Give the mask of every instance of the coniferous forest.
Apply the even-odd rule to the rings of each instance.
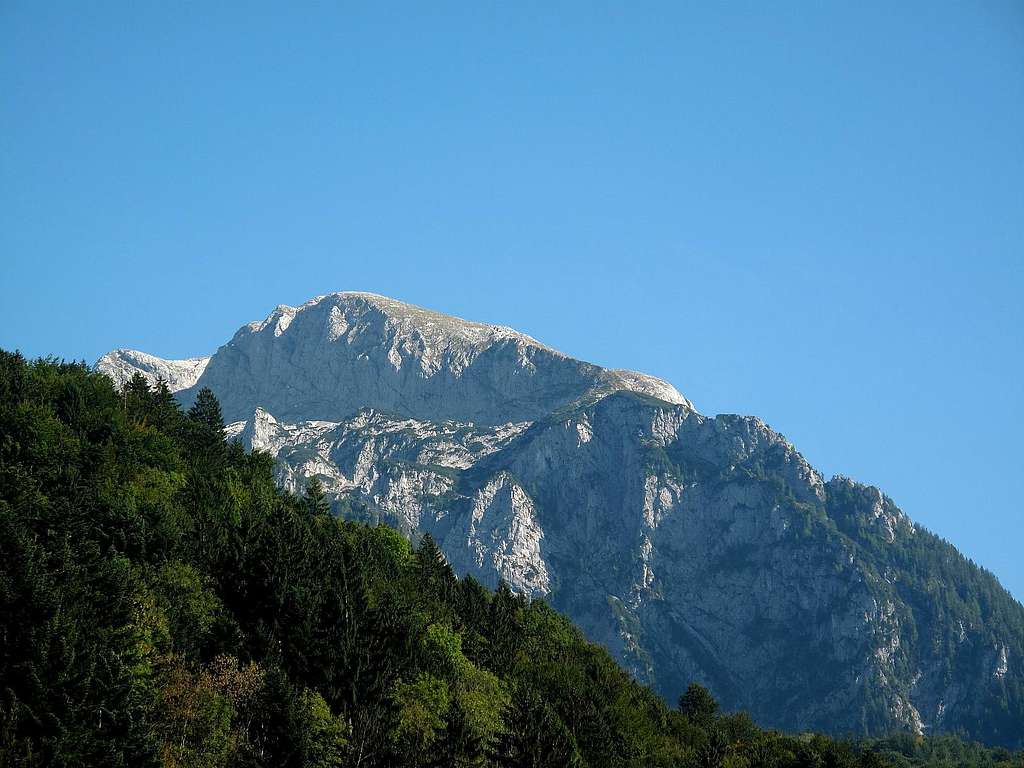
[[[164,384],[151,389],[140,375],[118,393],[108,378],[84,366],[0,352],[0,768],[19,766],[314,766],[588,766],[1024,766],[1024,756],[944,737],[921,738],[906,734],[871,740],[761,731],[744,713],[722,713],[708,690],[692,684],[672,707],[621,670],[609,656],[542,601],[527,602],[503,586],[492,592],[471,578],[456,579],[433,540],[424,536],[415,547],[395,531],[336,518],[316,480],[300,498],[275,487],[270,457],[224,441],[219,404],[207,389],[185,414]]]

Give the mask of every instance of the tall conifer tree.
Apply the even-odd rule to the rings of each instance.
[[[323,516],[330,514],[330,505],[326,498],[326,496],[322,482],[319,477],[315,475],[308,480],[305,493],[305,501],[308,511],[315,516]]]
[[[219,402],[211,390],[207,387],[203,387],[199,392],[194,403],[188,412],[188,416],[192,441],[194,448],[202,452],[206,458],[224,453],[224,422]]]

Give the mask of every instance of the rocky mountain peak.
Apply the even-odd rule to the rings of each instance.
[[[240,329],[239,333],[272,333],[275,338],[285,333],[297,316],[308,312],[325,321],[320,328],[331,342],[342,340],[351,345],[366,337],[373,343],[387,342],[389,361],[398,369],[411,360],[428,376],[438,372],[445,364],[460,373],[475,357],[496,344],[511,343],[521,350],[534,349],[564,358],[568,357],[524,334],[504,326],[474,322],[433,311],[375,294],[363,292],[336,292],[316,297],[297,307],[280,305],[264,320],[251,323]]]
[[[245,324],[190,379],[176,372],[183,401],[188,403],[200,387],[209,386],[219,395],[228,420],[246,420],[258,406],[280,418],[340,420],[367,406],[416,418],[457,420],[488,424],[531,421],[584,399],[596,399],[618,390],[634,391],[689,408],[693,405],[666,381],[638,372],[608,369],[569,357],[520,332],[504,326],[468,321],[370,293],[342,292],[318,296],[297,307],[279,305],[264,320]],[[142,370],[170,369],[182,361],[166,361],[138,352],[134,358],[112,353],[100,359],[96,367],[118,378],[131,374],[135,364]]]
[[[197,357],[178,360],[167,360],[137,350],[127,349],[116,349],[102,356],[96,363],[96,368],[110,376],[119,388],[137,372],[142,374],[151,386],[155,386],[159,377],[167,383],[169,390],[175,392],[191,387],[198,381],[210,359],[209,357]]]

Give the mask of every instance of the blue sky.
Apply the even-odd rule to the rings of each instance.
[[[8,0],[0,5],[0,346],[91,361],[110,348],[126,345],[169,357],[210,353],[242,323],[330,290],[370,290],[466,317],[512,325],[581,358],[658,374],[674,382],[703,412],[757,413],[793,441],[816,466],[881,486],[911,515],[996,573],[1018,598],[1024,595],[1021,435],[1024,430],[1024,10],[1022,3],[413,3],[327,4],[45,3]]]

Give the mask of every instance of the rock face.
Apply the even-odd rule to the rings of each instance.
[[[299,307],[279,306],[267,319],[244,326],[210,360],[198,381],[181,395],[187,403],[197,386],[208,386],[219,395],[226,419],[246,419],[258,404],[279,418],[295,420],[313,417],[339,421],[366,407],[434,420],[452,419],[488,425],[536,419],[587,397],[593,399],[620,388],[637,391],[679,404],[689,404],[669,383],[642,374],[606,369],[565,356],[510,328],[464,321],[371,294],[342,293],[319,297]]]
[[[96,365],[98,369],[108,374],[119,388],[137,372],[141,373],[152,387],[160,377],[165,381],[172,392],[180,391],[194,385],[203,373],[210,358],[200,357],[181,360],[165,360],[136,350],[119,349],[103,355]]]
[[[298,308],[278,307],[265,321],[245,326],[200,369],[198,379],[178,376],[179,396],[187,404],[201,386],[211,386],[231,422],[227,434],[276,457],[279,482],[297,492],[316,474],[346,514],[393,525],[411,536],[430,531],[456,569],[494,585],[499,578],[533,598],[546,598],[671,701],[694,679],[707,684],[727,709],[744,708],[766,726],[846,732],[959,730],[996,744],[1019,745],[1024,738],[1024,611],[993,578],[903,515],[882,492],[841,477],[824,480],[785,439],[754,417],[702,415],[668,383],[642,374],[604,369],[565,356],[509,329],[471,323],[368,294],[344,293],[320,297]],[[171,371],[177,364],[112,352],[97,367],[123,379],[135,362],[142,372]]]

